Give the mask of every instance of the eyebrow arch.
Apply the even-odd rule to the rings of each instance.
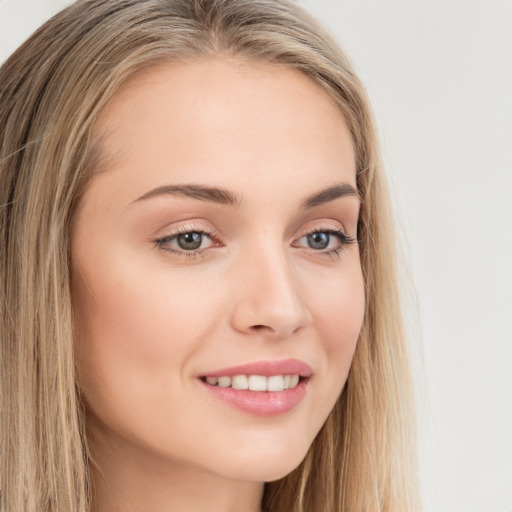
[[[241,202],[237,196],[231,192],[223,189],[201,185],[166,185],[158,187],[149,191],[134,201],[137,202],[163,195],[176,195],[188,197],[199,200],[213,202],[219,204],[231,206],[240,206]]]
[[[177,195],[224,205],[239,207],[242,202],[235,194],[227,190],[215,187],[193,184],[184,184],[182,185],[166,185],[158,187],[147,192],[133,202],[138,202],[164,195]],[[302,209],[309,209],[326,203],[339,198],[347,196],[352,196],[360,199],[360,195],[356,188],[351,185],[344,183],[340,183],[315,193],[304,200],[301,206]]]
[[[352,196],[361,200],[358,190],[351,185],[345,183],[341,183],[325,189],[310,196],[302,203],[302,209],[309,209],[326,203],[339,198],[347,196]]]

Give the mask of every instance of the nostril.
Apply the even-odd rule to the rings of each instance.
[[[272,329],[268,326],[261,324],[260,324],[258,325],[251,326],[251,329],[255,331],[260,331],[268,329]]]

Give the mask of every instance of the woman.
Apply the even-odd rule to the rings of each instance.
[[[136,0],[78,1],[45,24],[4,65],[0,71],[2,291],[2,423],[1,474],[2,509],[10,512],[116,510],[363,511],[416,510],[410,387],[407,356],[396,286],[393,231],[371,113],[362,87],[345,56],[321,26],[299,6],[287,0]]]

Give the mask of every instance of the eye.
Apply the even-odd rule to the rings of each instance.
[[[340,230],[319,230],[308,233],[297,240],[294,245],[296,246],[305,247],[324,254],[338,254],[343,248],[345,246],[356,242],[355,238],[351,237]]]
[[[307,243],[310,248],[320,250],[326,249],[329,245],[331,237],[330,233],[324,232],[316,232],[306,236]]]
[[[190,232],[178,235],[175,237],[177,245],[182,249],[187,251],[190,250],[196,250],[200,248],[203,242],[203,233],[197,232]]]
[[[163,250],[185,256],[195,256],[202,253],[211,247],[218,245],[212,239],[213,235],[205,231],[183,228],[176,233],[163,237],[155,241],[158,247]]]

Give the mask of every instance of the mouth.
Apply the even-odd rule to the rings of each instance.
[[[312,371],[309,365],[297,360],[290,359],[283,361],[264,361],[228,368],[202,375],[199,378],[204,387],[217,398],[245,412],[262,416],[272,416],[285,413],[296,407],[302,400],[306,394],[307,386],[312,375]]]
[[[258,392],[278,392],[295,388],[301,382],[305,381],[309,377],[302,377],[297,374],[289,375],[273,375],[269,376],[257,375],[244,375],[239,375],[214,377],[216,376],[200,377],[203,382],[211,386],[216,386],[222,388],[231,388],[237,390],[248,390]]]

